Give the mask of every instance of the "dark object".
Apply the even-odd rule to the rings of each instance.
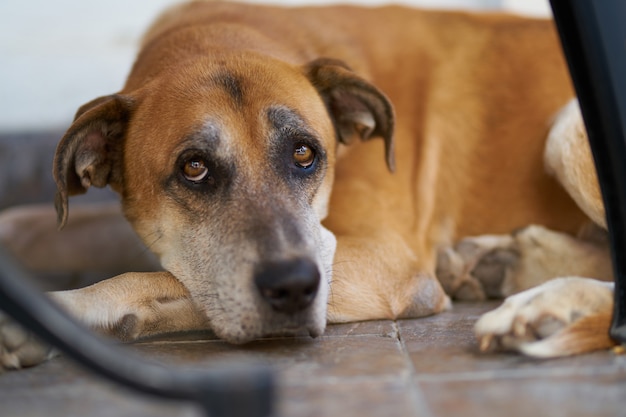
[[[211,370],[181,369],[170,369],[161,365],[149,362],[137,357],[121,347],[109,343],[84,328],[63,312],[40,292],[29,284],[30,278],[10,257],[4,248],[0,247],[0,305],[4,311],[21,324],[34,332],[45,341],[57,347],[72,358],[89,369],[114,381],[144,393],[155,395],[161,398],[192,401],[199,405],[210,417],[266,417],[272,414],[274,387],[272,375],[266,367],[222,365]]]
[[[552,9],[581,108],[594,158],[604,202],[611,243],[615,280],[615,305],[610,335],[620,343],[626,343],[626,134],[626,27],[623,22],[626,17],[626,2],[622,0],[551,0]]]

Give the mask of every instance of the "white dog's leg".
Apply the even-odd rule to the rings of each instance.
[[[585,214],[598,225],[606,230],[607,226],[604,207],[586,131],[578,103],[578,101],[574,99],[563,108],[556,118],[547,138],[544,155],[544,161],[547,172],[556,178]]]
[[[613,284],[592,279],[571,277],[552,280],[539,286],[507,298],[502,306],[482,316],[475,325],[475,331],[482,351],[505,350],[515,350],[530,356],[546,358],[576,354],[610,347],[615,344],[609,337],[609,328],[613,306]]]
[[[571,276],[588,276],[607,281],[613,280],[610,255],[607,242],[594,236],[576,237],[539,226],[532,225],[509,235],[479,236],[464,239],[452,248],[441,250],[438,257],[437,275],[447,292],[456,299],[472,301],[488,298],[502,298],[536,286],[556,277]]]
[[[81,289],[48,293],[48,295],[66,311],[80,320],[91,329],[124,341],[130,341],[153,335],[192,330],[210,329],[209,320],[203,312],[199,310],[191,299],[187,290],[177,279],[167,272],[155,273],[127,273]],[[47,359],[53,354],[51,350],[5,316],[0,315],[0,368],[19,368],[34,365]]]
[[[124,341],[129,341],[148,336],[173,332],[209,328],[206,316],[197,308],[184,285],[168,272],[155,272],[153,273],[126,273],[80,289],[54,292],[47,294],[71,315],[78,318],[90,328]]]

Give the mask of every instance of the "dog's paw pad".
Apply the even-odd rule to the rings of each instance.
[[[590,279],[576,278],[559,278],[532,289],[510,297],[498,308],[483,315],[475,325],[475,332],[482,352],[500,351],[517,351],[534,357],[548,357],[563,356],[611,346],[608,331],[612,308],[612,289],[609,284]]]
[[[36,365],[56,355],[56,351],[49,346],[39,341],[30,333],[26,331],[2,313],[0,313],[0,369],[19,369]]]

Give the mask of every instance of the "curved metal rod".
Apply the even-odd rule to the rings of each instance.
[[[626,16],[626,3],[622,0],[550,0],[554,16],[577,94],[587,130],[605,206],[611,244],[615,279],[614,312],[610,335],[621,343],[626,343],[626,130],[626,28],[623,21]]]
[[[30,283],[32,279],[12,258],[4,248],[0,246],[0,305],[4,311],[43,340],[55,346],[82,365],[110,379],[140,392],[170,399],[193,401],[202,407],[209,416],[266,417],[272,414],[274,387],[272,375],[268,368],[225,364],[210,370],[184,369],[173,369],[138,357],[122,347],[113,344],[96,335],[72,319]]]

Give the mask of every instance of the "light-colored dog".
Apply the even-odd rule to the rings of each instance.
[[[552,22],[504,15],[425,11],[394,7],[372,9],[348,7],[286,8],[200,2],[171,9],[150,29],[123,91],[85,104],[57,148],[54,171],[58,187],[57,208],[59,225],[68,222],[68,196],[108,185],[121,195],[123,212],[141,239],[160,259],[164,272],[122,274],[85,288],[51,293],[53,299],[92,328],[126,340],[175,331],[209,328],[228,342],[241,343],[268,335],[306,333],[314,337],[324,333],[325,323],[415,317],[438,313],[450,307],[450,296],[466,300],[508,296],[560,276],[583,276],[611,280],[610,260],[603,234],[586,224],[605,226],[603,209],[583,126]],[[571,354],[612,345],[606,333],[612,307],[611,285],[590,279],[563,278],[514,296],[477,322],[476,330],[482,349],[509,348],[540,356]],[[28,343],[18,343],[5,333],[0,362],[15,367],[41,360],[28,355]]]

